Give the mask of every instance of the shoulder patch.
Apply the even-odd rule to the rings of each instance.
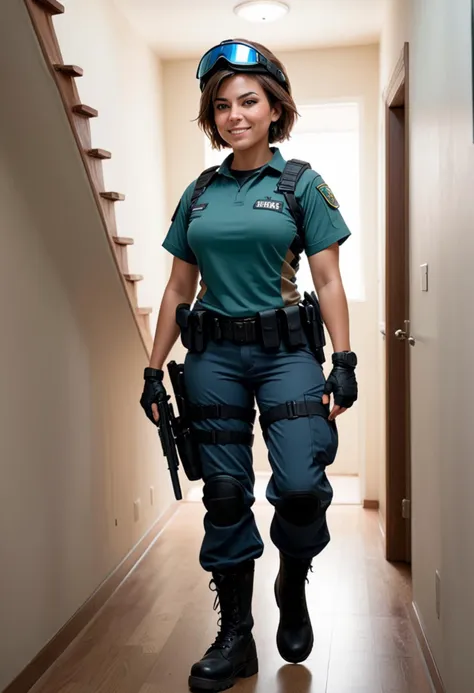
[[[338,209],[340,206],[332,191],[326,183],[322,183],[316,187],[318,190],[329,205],[335,209]]]

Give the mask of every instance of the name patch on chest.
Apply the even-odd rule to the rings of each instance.
[[[196,204],[191,207],[191,212],[197,212],[202,211],[207,208],[208,204],[209,203],[202,203],[200,204]]]
[[[261,209],[279,212],[283,211],[283,201],[277,201],[269,199],[264,199],[262,200],[257,200],[252,208],[257,209]]]

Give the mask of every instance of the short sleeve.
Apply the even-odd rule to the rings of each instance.
[[[341,245],[351,234],[339,210],[339,203],[329,187],[320,175],[313,171],[306,171],[301,178],[301,193],[297,190],[296,197],[304,211],[305,227],[305,251],[308,257],[317,253],[337,242]]]
[[[163,242],[162,246],[173,255],[186,262],[196,265],[197,260],[188,243],[187,237],[188,217],[188,210],[191,200],[195,181],[188,186],[183,194],[173,215],[171,225]]]

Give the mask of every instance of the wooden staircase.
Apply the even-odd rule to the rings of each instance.
[[[138,306],[137,283],[144,279],[142,275],[129,273],[127,247],[135,242],[131,237],[117,235],[115,203],[125,200],[125,194],[105,190],[102,162],[111,158],[112,154],[104,149],[92,148],[91,138],[90,119],[98,116],[98,110],[81,102],[75,79],[83,76],[83,70],[80,66],[64,64],[51,16],[64,13],[65,7],[57,0],[24,0],[32,21],[40,46],[60,94],[84,164],[110,246],[117,265],[129,303],[146,350],[150,354],[152,346],[149,318],[152,308]]]

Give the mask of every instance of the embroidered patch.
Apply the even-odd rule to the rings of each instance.
[[[329,205],[335,209],[338,209],[340,206],[338,202],[330,188],[326,183],[323,183],[319,185],[318,184],[317,188],[324,198]]]
[[[197,204],[191,207],[191,212],[196,212],[203,211],[208,205],[208,203],[200,203],[202,204]]]
[[[271,200],[271,197],[263,200],[257,200],[252,208],[257,209],[262,209],[279,212],[283,212],[283,202],[279,201]]]

